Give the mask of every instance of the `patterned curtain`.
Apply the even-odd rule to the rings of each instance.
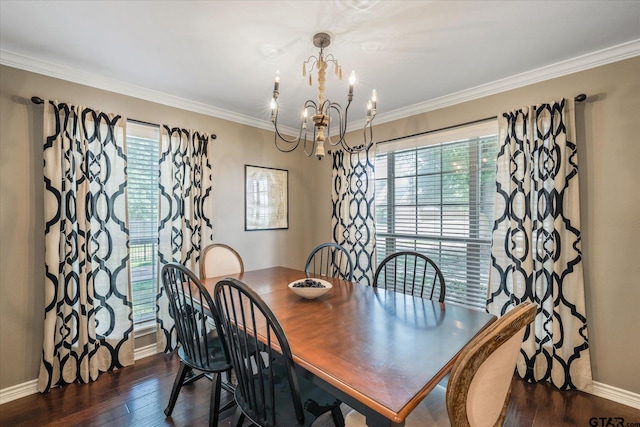
[[[373,280],[375,255],[374,186],[375,145],[371,144],[367,149],[354,153],[349,153],[342,150],[335,150],[332,155],[333,160],[332,171],[332,202],[333,208],[332,217],[333,241],[342,246],[350,253],[354,268],[354,281],[371,285]]]
[[[487,308],[490,313],[502,315],[514,306],[524,301],[533,301],[539,306],[536,320],[525,336],[517,366],[518,375],[530,382],[549,381],[558,388],[588,390],[591,386],[591,371],[586,319],[581,248],[578,171],[578,159],[575,141],[574,102],[563,100],[558,103],[544,104],[506,113],[499,119],[499,153],[497,159],[497,177],[496,212],[492,245],[492,260]]]
[[[44,104],[44,144],[45,292],[45,312],[43,353],[37,389],[44,393],[52,387],[75,382],[86,383],[96,380],[99,373],[133,364],[134,344],[128,249],[129,234],[127,220],[126,187],[125,119],[120,116],[109,115],[83,107],[50,101]]]
[[[208,154],[209,136],[190,130],[169,127],[165,125],[161,128],[159,191],[160,196],[159,209],[159,270],[168,262],[178,262],[195,272],[199,271],[199,260],[201,249],[213,242],[213,226],[211,220],[212,201],[210,200],[212,188],[212,169]],[[161,282],[159,282],[157,297],[157,350],[163,352],[174,350],[177,344],[177,337],[173,320],[169,313],[168,301]]]

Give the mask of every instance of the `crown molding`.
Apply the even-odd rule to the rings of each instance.
[[[26,56],[6,50],[0,49],[0,64],[51,77],[108,91],[198,113],[250,126],[272,131],[274,127],[270,121],[260,120],[244,115],[198,102],[109,78],[96,74]],[[283,127],[283,132],[298,133],[294,128]]]
[[[473,100],[596,67],[640,55],[640,38],[632,41],[512,76],[496,81],[385,113],[376,115],[376,124],[384,123]],[[273,131],[273,126],[270,121],[258,119],[205,104],[91,73],[33,58],[5,50],[0,50],[0,64],[40,74],[121,94],[238,123],[266,130]],[[289,127],[282,127],[281,133],[293,135],[297,134],[299,130]],[[347,127],[355,126],[358,122],[350,122]]]
[[[560,62],[512,76],[486,84],[409,106],[376,116],[376,124],[384,123],[473,100],[555,78],[630,58],[640,55],[640,38],[625,43]]]

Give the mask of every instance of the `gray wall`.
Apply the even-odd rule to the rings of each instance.
[[[0,70],[0,352],[0,389],[37,379],[43,339],[44,271],[42,121],[43,107],[31,103],[30,97],[35,95],[45,99],[55,99],[154,123],[163,123],[217,134],[211,153],[213,160],[214,240],[231,245],[240,253],[248,270],[276,265],[303,268],[307,255],[314,246],[330,239],[330,202],[322,203],[322,198],[330,197],[330,159],[305,158],[300,150],[287,155],[276,150],[273,143],[273,133],[255,128],[68,82],[3,66]],[[288,230],[244,232],[244,164],[289,169],[290,223]],[[142,339],[136,346],[148,344],[149,339]]]
[[[248,269],[277,265],[300,267],[310,249],[317,243],[330,239],[330,162],[303,158],[300,153],[285,155],[275,150],[270,132],[9,68],[0,69],[0,273],[0,381],[1,389],[37,378],[42,343],[43,269],[42,196],[41,107],[34,107],[28,100],[31,95],[81,104],[145,121],[162,122],[216,133],[218,138],[213,149],[215,198],[215,239],[235,246],[241,253]],[[589,95],[588,102],[578,105],[576,116],[581,174],[581,206],[588,318],[594,380],[640,394],[640,344],[637,331],[640,326],[640,262],[640,200],[636,186],[640,179],[640,57],[627,60],[389,123],[375,126],[376,141],[443,127],[499,114],[510,109],[583,93]],[[290,230],[284,231],[243,232],[243,167],[245,163],[290,169]]]
[[[587,311],[593,375],[595,381],[640,394],[640,308],[640,192],[638,188],[640,179],[640,56],[630,59],[434,111],[378,126],[375,130],[376,140],[382,141],[391,137],[435,129],[501,114],[506,111],[529,105],[572,97],[580,93],[588,94],[588,100],[576,106],[576,126],[580,174],[581,217]]]

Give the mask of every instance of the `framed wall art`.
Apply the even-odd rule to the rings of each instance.
[[[262,230],[288,229],[288,170],[249,165],[245,165],[245,231]]]

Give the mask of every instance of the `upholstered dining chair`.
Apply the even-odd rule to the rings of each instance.
[[[175,379],[168,404],[164,412],[167,417],[171,416],[181,389],[184,384],[187,373],[194,369],[212,375],[212,386],[210,402],[209,426],[218,426],[218,413],[234,405],[232,400],[225,408],[220,408],[222,384],[220,373],[230,373],[232,366],[221,336],[217,311],[210,295],[197,278],[189,269],[177,263],[169,263],[162,268],[162,282],[169,301],[169,308],[175,323],[179,347],[180,366]],[[217,328],[212,332],[207,332],[207,318],[212,318]]]
[[[445,395],[443,386],[437,386],[406,419],[406,427],[426,426],[425,420],[433,420],[439,426],[449,424],[454,427],[490,427],[503,425],[508,407],[512,380],[518,356],[527,327],[536,317],[537,306],[529,301],[515,307],[475,337],[462,351],[458,357],[450,374]],[[365,416],[351,409],[345,417],[345,427],[365,426]],[[446,402],[446,413],[444,406]]]
[[[207,246],[202,250],[200,258],[200,278],[202,279],[230,274],[244,273],[244,265],[241,257],[236,250],[225,244],[219,243],[215,243]]]
[[[226,244],[218,243],[208,244],[202,251],[200,258],[200,279],[203,280],[207,278],[240,273],[244,273],[244,266],[242,258],[236,250]],[[201,373],[196,375],[189,369],[186,375],[185,385],[206,376]],[[227,377],[222,386],[228,389],[233,388],[231,377]],[[207,324],[209,330],[215,330],[215,325],[212,319],[208,319]]]
[[[411,251],[400,251],[392,254],[386,257],[378,266],[375,272],[374,277],[373,286],[380,287],[398,292],[430,299],[436,299],[440,302],[444,301],[446,290],[445,281],[441,271],[434,261],[428,257],[420,253]]]
[[[305,267],[305,272],[329,277],[338,278],[349,281],[353,280],[353,264],[349,253],[345,248],[338,244],[329,242],[321,244],[313,249],[307,259]]]
[[[341,427],[345,424],[338,400],[303,377],[297,375],[289,343],[278,319],[258,294],[242,282],[231,278],[220,280],[215,286],[214,295],[221,319],[225,340],[237,378],[235,397],[237,405],[235,420],[235,427],[242,426],[246,418],[255,425],[276,427],[309,426],[322,414],[331,411],[335,425]],[[257,358],[252,348],[262,348],[261,356]]]

